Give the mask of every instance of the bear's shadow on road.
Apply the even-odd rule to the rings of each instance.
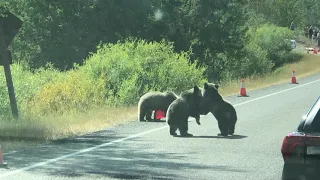
[[[164,123],[167,121],[165,120],[161,120],[163,119],[159,120],[155,120],[143,121],[139,121],[142,123],[160,123],[158,122]]]
[[[202,139],[209,138],[224,139],[243,139],[248,137],[249,136],[240,135],[224,136],[226,137],[222,136],[216,135],[218,136],[200,136],[184,137],[179,136],[177,137],[184,138],[200,138],[198,139],[204,138]]]
[[[189,157],[190,154],[174,153],[169,151],[157,150],[157,146],[153,145],[154,141],[147,142],[141,137],[128,140],[125,142],[106,145],[96,149],[64,159],[28,170],[29,173],[43,173],[50,176],[61,177],[90,177],[94,176],[121,179],[188,179],[190,174],[182,172],[192,172],[211,171],[239,172],[242,173],[247,171],[242,170],[237,167],[214,165],[204,165],[200,163],[190,162]],[[67,154],[74,153],[83,149],[101,145],[103,143],[109,142],[115,139],[124,138],[119,136],[106,140],[106,137],[98,134],[91,134],[93,135],[83,137],[78,140],[74,139],[69,141],[61,141],[58,143],[52,143],[26,150],[22,153],[7,156],[6,159],[13,168],[21,168],[63,156]],[[171,146],[169,149],[175,148]],[[206,136],[201,137],[206,139]],[[86,143],[86,137],[88,141]]]
[[[159,123],[157,122],[165,123],[166,121],[166,119],[161,119],[159,120],[153,120],[145,121],[147,120],[143,121],[139,121],[142,123],[147,123],[145,122],[154,123]],[[195,120],[192,120],[188,119],[188,122],[192,122]]]

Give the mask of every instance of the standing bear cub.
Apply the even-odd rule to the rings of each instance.
[[[162,93],[163,92],[149,92],[143,95],[140,99],[138,105],[138,117],[140,121],[152,121],[152,120],[151,116],[153,111],[157,110],[161,110],[164,112],[166,112],[169,106],[172,102],[178,98],[178,97],[174,92],[170,91]],[[146,119],[143,118],[147,117],[146,118]]]
[[[176,132],[179,128],[180,136],[183,137],[190,137],[194,135],[188,133],[188,119],[189,117],[193,117],[195,118],[197,123],[200,125],[200,102],[202,98],[201,90],[200,90],[198,86],[194,86],[194,88],[185,91],[181,93],[180,97],[171,103],[167,111],[167,117],[166,119],[169,126],[170,135],[175,136],[177,136]]]
[[[220,135],[224,136],[233,135],[235,130],[235,126],[237,121],[237,114],[235,109],[233,105],[229,102],[223,99],[223,98],[218,92],[219,85],[214,84],[210,83],[206,83],[204,84],[203,93],[203,100],[201,104],[201,115],[205,115],[209,112],[211,112],[218,122],[218,126],[220,131]]]

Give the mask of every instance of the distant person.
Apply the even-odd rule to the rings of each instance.
[[[308,32],[310,41],[311,40],[312,40],[313,31],[313,27],[311,26],[310,25]]]
[[[320,32],[318,30],[317,35],[317,46],[320,47]]]
[[[319,31],[317,27],[316,27],[313,32],[313,36],[312,40],[317,40],[317,35],[318,31]]]
[[[308,37],[309,31],[308,33],[309,27],[307,25],[304,30],[305,30],[305,36]]]
[[[290,28],[293,32],[295,28],[295,25],[293,21],[290,26]]]

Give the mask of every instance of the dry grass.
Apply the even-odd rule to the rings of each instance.
[[[42,117],[36,120],[29,118],[22,119],[16,122],[8,122],[1,124],[0,122],[0,144],[3,152],[8,152],[14,150],[23,148],[26,146],[30,146],[49,140],[53,140],[68,137],[72,137],[77,136],[104,129],[111,126],[117,125],[131,121],[135,120],[137,108],[136,107],[120,108],[118,109],[105,107],[85,113],[73,115],[71,114],[67,116],[56,118],[58,117]]]
[[[132,121],[137,119],[136,113],[137,111],[136,107],[120,108],[118,109],[114,108],[106,107],[84,114],[80,114],[59,119],[59,123],[55,122],[50,129],[49,133],[45,137],[49,139],[56,139],[65,137],[76,136],[99,130],[105,129],[107,127],[113,126],[128,122],[128,121]]]
[[[109,108],[105,107],[97,110],[93,110],[89,112],[81,114],[70,114],[65,116],[53,117],[40,117],[37,119],[27,118],[21,119],[16,122],[7,122],[0,124],[0,139],[9,140],[13,139],[24,140],[50,140],[62,138],[75,136],[85,134],[94,131],[103,129],[106,127],[117,125],[123,123],[134,120],[136,116],[136,107],[120,108],[119,109],[113,108]]]
[[[32,140],[34,144],[39,140],[48,140],[57,139],[65,137],[71,137],[76,135],[80,135],[95,131],[102,130],[108,127],[128,122],[137,120],[137,107],[119,108],[121,109],[109,108],[105,107],[81,114],[69,114],[68,116],[58,117],[42,117],[39,119],[33,119],[29,118],[23,119],[17,122],[7,122],[4,124],[0,124],[0,143],[4,152],[22,147],[26,144],[30,144],[29,142],[25,142],[25,140]],[[277,84],[291,81],[291,74],[292,70],[296,71],[297,80],[303,77],[320,72],[320,56],[311,54],[307,54],[301,61],[294,63],[285,65],[272,73],[263,77],[253,77],[245,78],[245,81],[247,90],[258,89]],[[238,80],[221,84],[221,89],[220,91],[223,96],[231,95],[239,92],[241,78]],[[17,143],[9,140],[21,140]]]

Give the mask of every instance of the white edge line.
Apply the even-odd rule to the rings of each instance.
[[[24,171],[28,170],[41,166],[55,162],[78,155],[83,153],[92,151],[101,147],[108,146],[117,143],[122,142],[126,140],[141,136],[147,134],[160,130],[166,127],[167,126],[162,126],[164,127],[157,128],[137,134],[129,136],[106,143],[102,144],[89,148],[83,149],[79,151],[61,156],[57,158],[52,159],[39,163],[26,167],[22,168],[0,175],[0,178],[4,177]]]
[[[78,155],[83,153],[92,151],[101,147],[109,146],[110,145],[121,142],[141,136],[147,134],[163,129],[168,126],[166,125],[159,128],[157,128],[137,134],[129,136],[106,143],[98,145],[93,147],[80,150],[73,153],[68,154],[52,159],[39,163],[26,167],[2,174],[0,177],[1,178],[28,170],[41,166],[42,166],[65,159]],[[243,105],[252,102],[262,99],[272,96],[289,91],[302,87],[315,83],[320,81],[320,79],[314,81],[301,85],[300,85],[284,90],[273,93],[253,99],[234,105],[234,107]]]
[[[258,98],[253,99],[237,104],[233,106],[237,107],[235,106],[240,106],[248,103],[262,99],[275,95],[285,92],[289,91],[302,87],[315,83],[320,81],[320,79],[313,81],[305,84],[294,87],[280,91],[273,93],[263,96],[262,96]]]

